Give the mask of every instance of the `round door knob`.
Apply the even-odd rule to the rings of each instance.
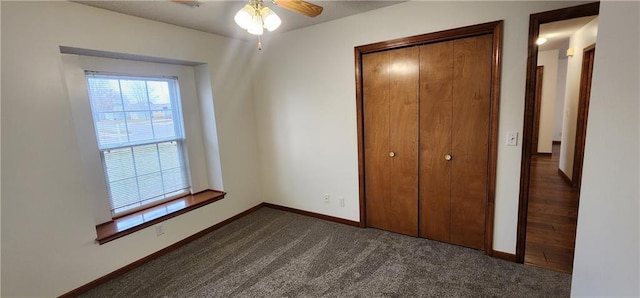
[[[453,157],[449,154],[446,154],[444,157],[444,158],[446,161],[450,161],[452,158]]]
[[[389,155],[390,157],[394,157],[395,155],[395,153],[394,152],[390,152]]]

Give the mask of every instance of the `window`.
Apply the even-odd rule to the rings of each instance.
[[[177,64],[175,60],[149,62],[62,53],[61,57],[81,163],[75,166],[81,167],[83,172],[82,182],[85,187],[96,227],[105,227],[144,214],[144,221],[125,229],[135,232],[155,218],[150,218],[147,213],[170,205],[174,207],[180,196],[186,200],[200,194],[198,198],[209,197],[211,187],[223,188],[221,178],[209,176],[209,169],[220,171],[216,132],[214,127],[203,125],[201,115],[215,124],[211,94],[199,94],[196,84],[196,67]],[[187,211],[168,208],[168,215],[175,216]],[[122,229],[114,229],[119,236],[126,235]],[[121,55],[117,53],[100,52],[100,55]],[[215,141],[212,146],[204,140]],[[210,87],[204,79],[203,86]]]
[[[177,79],[170,78],[137,77],[86,72],[86,76],[93,121],[111,206],[112,216],[117,217],[187,194],[191,187],[184,154],[185,141]]]

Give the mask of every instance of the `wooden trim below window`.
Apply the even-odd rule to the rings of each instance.
[[[217,201],[223,199],[226,194],[225,192],[214,190],[206,190],[195,194],[184,196],[155,206],[150,208],[138,211],[133,213],[96,226],[97,237],[96,241],[101,245],[108,242],[164,221],[179,215]]]
[[[129,264],[101,277],[81,286],[62,295],[59,297],[76,297],[96,287],[120,276],[142,265],[160,257],[189,243],[236,220],[264,207],[290,212],[347,225],[358,227],[361,226],[359,222],[348,220],[326,215],[278,205],[269,203],[261,203],[230,218],[194,234],[169,246]],[[192,195],[180,199],[190,200],[187,197],[197,197],[191,201],[203,200],[215,194],[217,199],[211,199],[200,205],[184,211],[183,213],[205,205],[223,198],[226,193],[212,190],[209,190]],[[134,232],[133,230],[127,234]],[[148,225],[153,225],[153,222]]]
[[[232,222],[257,210],[262,207],[262,203],[234,216],[199,232],[160,250],[154,253],[136,261],[118,269],[110,273],[77,288],[62,295],[59,297],[76,297],[96,287],[120,276],[148,262],[158,258],[199,238]]]

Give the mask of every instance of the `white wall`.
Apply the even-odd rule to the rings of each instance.
[[[576,2],[431,2],[415,1],[400,4],[278,35],[271,40],[259,54],[262,61],[258,74],[260,78],[254,86],[263,182],[266,199],[270,202],[352,220],[359,220],[355,87],[354,47],[375,42],[505,19],[500,114],[494,241],[494,250],[515,253],[521,146],[507,147],[505,143],[508,130],[521,133],[523,122],[528,25],[530,14],[580,4]],[[325,192],[334,197],[345,196],[346,207],[338,207],[337,199],[326,205],[322,199]]]
[[[557,85],[556,90],[556,99],[554,115],[553,141],[562,141],[562,133],[563,117],[566,87],[567,70],[568,62],[568,58],[566,55],[566,51],[568,47],[568,40],[567,45],[560,48],[559,52],[558,61]]]
[[[577,114],[579,98],[583,51],[583,49],[595,43],[598,31],[598,22],[599,18],[596,18],[590,22],[573,34],[570,38],[570,47],[574,49],[574,56],[568,59],[564,109],[561,148],[559,162],[559,167],[567,176],[571,178],[573,174],[573,165],[577,120]]]
[[[639,219],[640,145],[639,99],[640,65],[640,2],[611,2],[605,1],[600,4],[599,36],[596,49],[586,142],[584,168],[578,220],[572,289],[572,296],[612,297],[617,296],[640,297]]]
[[[538,53],[538,66],[544,66],[543,77],[540,112],[540,117],[537,153],[552,153],[552,148],[554,121],[556,102],[558,67],[558,50],[551,50],[547,51],[542,51]]]
[[[152,253],[249,208],[261,202],[254,110],[247,74],[255,49],[253,44],[229,39],[197,31],[123,15],[70,2],[2,2],[2,63],[2,177],[2,297],[25,296],[51,297],[62,294]],[[203,115],[209,177],[210,187],[224,186],[228,198],[164,222],[166,233],[159,237],[149,228],[102,245],[95,244],[96,234],[90,200],[92,196],[83,185],[83,173],[70,105],[63,78],[62,59],[59,49],[60,45],[81,48],[206,63],[196,68],[201,100],[206,99],[207,84],[212,100],[200,102],[201,107],[210,111],[215,107],[215,115]],[[217,126],[217,138],[212,135],[212,125]],[[211,169],[214,163],[223,169]]]

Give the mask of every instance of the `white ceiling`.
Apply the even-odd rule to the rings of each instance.
[[[539,37],[547,38],[549,40],[544,44],[539,47],[539,51],[542,51],[558,49],[563,49],[567,44],[571,35],[598,16],[587,16],[589,17],[584,17],[555,22],[547,23],[540,25]]]
[[[90,0],[70,0],[75,2],[112,11],[216,34],[233,38],[249,40],[256,37],[238,27],[233,20],[234,14],[249,1],[241,0],[203,0],[199,1],[200,5],[196,7],[178,3],[170,0],[150,0],[130,1],[114,0],[110,1]],[[277,34],[337,19],[404,2],[406,0],[374,1],[359,1],[355,0],[339,1],[318,1],[310,0],[309,2],[325,7],[322,14],[314,19],[273,5],[270,0],[265,0],[265,4],[271,8],[280,16],[283,21],[282,25],[274,32],[268,32],[264,34]],[[539,47],[540,51],[559,49],[565,47],[571,35],[596,17],[591,16],[544,24],[540,26],[540,36],[549,40]]]
[[[234,38],[253,39],[254,37],[237,26],[233,20],[234,16],[248,1],[237,0],[233,1],[202,1],[198,7],[193,7],[168,0],[123,1],[72,1],[79,3],[139,17],[212,33]],[[318,1],[310,0],[309,2],[325,7],[322,14],[314,18],[309,17],[275,6],[268,0],[264,3],[274,10],[282,19],[282,25],[274,33],[266,32],[265,34],[274,34],[293,30],[353,15],[403,2],[399,0],[389,1]]]

